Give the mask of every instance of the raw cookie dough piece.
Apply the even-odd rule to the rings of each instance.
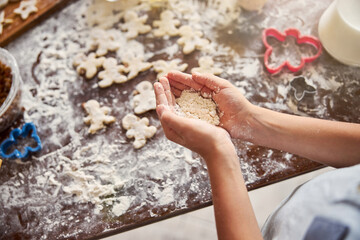
[[[214,75],[218,75],[222,73],[223,71],[223,69],[215,67],[214,68],[214,63],[213,59],[209,56],[203,56],[198,60],[199,66],[200,67],[192,68],[191,71],[192,73],[196,72],[203,73],[209,73]]]
[[[152,64],[148,62],[144,62],[144,60],[143,56],[135,56],[128,54],[122,60],[122,61],[124,64],[125,65],[124,72],[128,73],[127,79],[130,80],[136,77],[139,73],[147,70],[151,68],[152,66]]]
[[[160,60],[153,62],[153,66],[155,71],[158,72],[157,78],[159,79],[160,78],[165,75],[170,71],[172,70],[185,71],[188,66],[189,65],[185,63],[180,65],[181,61],[180,59],[174,59],[169,62],[163,61],[165,60]]]
[[[22,0],[18,8],[16,8],[13,12],[16,14],[20,15],[23,20],[26,20],[30,14],[38,11],[38,9],[36,6],[37,0]]]
[[[146,140],[147,138],[151,138],[155,134],[157,129],[153,126],[149,126],[149,119],[145,117],[140,119],[140,118],[132,114],[127,114],[122,120],[122,124],[123,128],[127,130],[126,135],[127,138],[135,138],[133,145],[135,149],[138,149],[142,147],[146,144]]]
[[[127,81],[127,77],[120,73],[124,72],[125,68],[123,65],[119,65],[117,64],[117,60],[114,58],[108,58],[106,59],[105,59],[102,65],[104,69],[103,71],[99,72],[98,77],[103,80],[99,82],[98,83],[99,87],[104,88],[111,86],[114,83],[123,83]]]
[[[196,49],[201,50],[207,48],[210,43],[210,41],[206,39],[202,38],[203,34],[201,31],[197,31],[192,29],[190,26],[186,25],[182,26],[179,30],[179,32],[181,36],[177,41],[178,44],[183,46],[183,53],[185,54],[189,54],[195,50]]]
[[[5,12],[3,11],[1,11],[0,16],[0,34],[2,34],[3,30],[3,26],[7,24],[10,24],[14,21],[11,19],[6,19],[5,16]]]
[[[109,124],[115,121],[115,118],[112,116],[108,116],[109,111],[110,113],[110,108],[108,107],[100,107],[100,104],[95,100],[90,100],[85,103],[82,104],[83,107],[88,114],[88,116],[84,118],[84,123],[88,125],[90,125],[89,132],[89,133],[93,134],[97,131],[101,129],[107,127],[103,124]]]
[[[151,31],[151,26],[147,25],[145,25],[145,23],[147,19],[147,15],[142,16],[138,17],[137,13],[133,11],[127,11],[124,16],[125,23],[121,24],[120,26],[122,30],[127,31],[126,36],[129,40],[138,36],[138,34],[143,34],[147,33]]]
[[[192,90],[183,90],[180,97],[176,99],[176,102],[179,107],[179,111],[176,111],[178,115],[187,117],[188,118],[199,119],[207,122],[213,125],[219,125],[220,122],[218,114],[217,115],[216,104],[210,99],[202,97],[199,92],[195,92]]]
[[[93,78],[96,74],[98,70],[98,69],[103,63],[105,59],[104,57],[97,58],[95,53],[91,53],[87,56],[82,53],[76,56],[73,63],[74,66],[77,67],[76,69],[79,74],[85,74],[86,79],[89,79]]]
[[[93,49],[97,49],[96,51],[96,55],[98,56],[102,56],[106,55],[109,51],[115,51],[119,49],[121,45],[120,38],[121,40],[121,36],[114,29],[106,31],[102,29],[96,29],[92,30],[91,35],[93,41],[91,45],[92,50]]]
[[[152,83],[148,81],[142,81],[142,82],[138,84],[135,88],[136,89],[135,94],[138,94],[133,97],[132,107],[134,108],[134,112],[137,114],[141,114],[147,112],[147,111],[156,109],[156,100],[154,91]]]
[[[156,20],[153,22],[153,26],[158,28],[154,30],[154,35],[157,37],[161,37],[167,35],[171,36],[175,36],[179,34],[179,29],[176,27],[180,25],[180,21],[176,19],[174,19],[174,14],[173,12],[169,10],[166,10],[162,12],[160,16],[161,20]]]

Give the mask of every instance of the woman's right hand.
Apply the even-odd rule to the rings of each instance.
[[[253,117],[251,113],[254,107],[241,93],[237,88],[228,81],[210,74],[193,73],[192,75],[176,71],[170,71],[167,75],[172,91],[176,97],[179,97],[182,91],[191,88],[197,91],[200,91],[204,97],[211,97],[218,106],[220,113],[220,126],[228,131],[232,138],[238,138],[244,140],[251,140],[252,138],[251,121]]]

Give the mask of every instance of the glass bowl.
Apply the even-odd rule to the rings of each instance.
[[[12,83],[9,94],[6,99],[0,107],[0,132],[1,132],[10,126],[19,116],[22,112],[21,101],[21,89],[22,82],[21,77],[19,72],[19,68],[15,59],[6,49],[0,48],[0,61],[4,64],[11,68],[12,78]]]

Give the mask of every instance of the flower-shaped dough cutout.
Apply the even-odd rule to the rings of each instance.
[[[0,33],[1,35],[3,31],[3,27],[7,24],[10,24],[14,22],[12,21],[14,20],[5,18],[5,11],[1,11],[0,16]]]
[[[127,130],[126,135],[127,138],[135,138],[133,145],[135,149],[138,149],[142,147],[146,144],[147,139],[153,137],[155,134],[157,129],[153,126],[149,126],[149,119],[145,117],[140,119],[140,118],[132,114],[127,114],[122,120],[122,124],[123,128]]]
[[[125,68],[123,65],[119,65],[117,64],[117,60],[114,58],[108,58],[106,59],[105,59],[102,65],[104,69],[103,71],[99,72],[98,76],[100,80],[101,79],[103,79],[99,82],[98,83],[99,87],[104,88],[111,86],[114,83],[123,83],[127,81],[128,80],[126,76],[120,73],[124,72]]]
[[[153,62],[153,66],[155,71],[158,72],[157,78],[159,79],[160,78],[168,73],[168,72],[172,70],[185,71],[188,66],[189,65],[185,63],[181,64],[180,65],[181,61],[180,59],[174,59],[169,62],[163,61],[165,60],[160,60]]]
[[[154,30],[154,35],[157,37],[161,37],[166,35],[171,36],[175,36],[179,34],[179,29],[177,28],[180,24],[180,22],[178,19],[174,19],[174,15],[175,16],[173,12],[169,10],[166,10],[161,13],[160,18],[162,20],[156,20],[153,22],[153,26],[158,28]]]
[[[144,61],[144,57],[142,56],[136,56],[129,54],[127,54],[122,60],[122,61],[124,64],[125,65],[124,72],[128,73],[127,78],[129,80],[130,80],[136,77],[139,73],[147,70],[151,68],[152,66],[152,64]]]
[[[93,78],[96,74],[98,70],[99,67],[101,67],[105,59],[104,57],[97,58],[95,53],[91,53],[87,56],[82,53],[79,53],[75,58],[73,64],[76,68],[77,72],[81,75],[85,74],[85,78],[89,79]]]
[[[322,46],[320,40],[315,37],[311,36],[301,36],[300,32],[296,29],[291,28],[286,30],[284,34],[273,28],[268,28],[263,31],[262,39],[266,49],[264,56],[264,64],[267,70],[271,73],[277,73],[281,71],[285,66],[293,72],[299,71],[300,69],[304,67],[305,63],[308,63],[313,61],[321,55],[322,50]],[[273,50],[272,46],[268,42],[267,38],[271,36],[282,42],[286,40],[287,36],[291,36],[295,38],[298,45],[306,44],[311,46],[315,48],[316,52],[314,55],[308,56],[304,56],[306,57],[301,56],[300,63],[296,66],[293,65],[287,60],[282,63],[277,67],[271,67],[269,63],[269,59],[271,55]]]
[[[193,68],[191,70],[192,73],[196,72],[203,73],[209,73],[214,75],[218,75],[222,73],[223,71],[223,69],[215,67],[214,68],[214,63],[213,59],[209,56],[203,56],[202,58],[201,56],[198,62],[199,63],[199,67]]]
[[[96,49],[96,55],[98,56],[102,56],[106,55],[109,51],[115,51],[119,49],[121,45],[121,40],[120,42],[121,37],[119,33],[115,30],[113,29],[106,31],[102,29],[97,28],[97,29],[92,30],[91,35],[92,41],[91,47],[92,49]]]
[[[137,37],[139,34],[143,34],[147,33],[151,31],[151,27],[150,25],[146,25],[145,22],[146,22],[148,17],[146,15],[139,17],[136,12],[132,11],[126,11],[124,15],[124,17],[125,23],[121,24],[120,27],[123,31],[127,31],[126,36],[129,40],[130,39]]]
[[[155,94],[152,83],[148,81],[142,81],[135,87],[135,91],[134,93],[135,95],[132,102],[132,106],[134,109],[135,114],[141,114],[147,112],[147,111],[156,109],[156,101]]]
[[[181,27],[180,26],[179,33],[181,36],[177,41],[178,44],[183,46],[183,53],[185,54],[189,54],[195,50],[196,49],[201,50],[207,48],[210,43],[210,41],[204,38],[202,38],[203,34],[201,31],[197,31],[192,29],[190,26],[186,25]]]
[[[19,7],[14,10],[13,12],[16,14],[20,15],[23,20],[26,20],[32,12],[33,13],[34,13],[38,11],[38,9],[36,6],[37,0],[23,0],[22,2],[21,0]]]
[[[115,121],[115,117],[111,116],[108,115],[110,111],[110,107],[100,107],[100,103],[95,100],[90,100],[82,104],[83,108],[84,108],[88,115],[88,116],[83,119],[85,124],[90,125],[90,127],[88,131],[89,133],[93,134],[97,131],[106,127],[104,124],[109,124]]]
[[[25,123],[21,130],[17,128],[11,131],[10,134],[9,138],[3,141],[0,146],[0,155],[2,158],[11,159],[17,158],[24,159],[28,157],[30,153],[32,153],[40,151],[42,147],[41,141],[37,133],[35,125],[32,123]],[[29,138],[28,137],[33,139],[36,142],[36,146],[25,146],[24,149],[24,153],[17,149],[14,149],[11,153],[7,154],[8,150],[13,146],[17,145],[20,138],[25,139]]]
[[[307,83],[306,78],[302,76],[297,76],[299,77],[295,77],[290,83],[291,88],[294,90],[294,96],[297,101],[301,101],[305,96],[307,94],[315,94],[316,92],[316,88],[313,86]]]

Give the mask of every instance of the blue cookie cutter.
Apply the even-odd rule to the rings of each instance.
[[[23,159],[27,158],[31,152],[37,152],[41,150],[42,146],[41,141],[37,133],[36,128],[34,124],[30,122],[31,123],[25,123],[25,124],[22,128],[22,129],[17,128],[11,131],[10,136],[10,137],[3,141],[0,146],[0,155],[2,158],[9,159],[17,159],[15,158]],[[17,143],[18,136],[19,137],[25,138],[29,135],[30,131],[31,133],[30,137],[32,138],[36,141],[37,145],[36,147],[25,146],[24,148],[24,152],[23,153],[17,149],[16,149],[12,152],[10,154],[6,154],[7,151],[9,147]]]

